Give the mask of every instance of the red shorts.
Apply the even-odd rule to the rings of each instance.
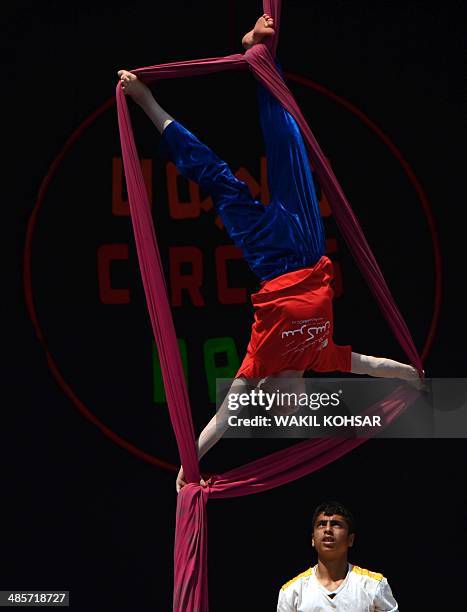
[[[259,291],[251,296],[255,312],[251,337],[245,358],[236,376],[250,378],[261,378],[287,370],[313,370],[319,372],[342,371],[348,373],[351,369],[351,346],[338,346],[333,343],[333,317],[332,308],[333,290],[331,285],[333,278],[333,266],[328,257],[324,256],[312,267],[298,270],[280,276],[264,283]]]

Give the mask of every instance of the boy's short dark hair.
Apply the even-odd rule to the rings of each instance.
[[[313,530],[317,518],[320,514],[324,514],[325,516],[329,516],[337,514],[343,517],[347,523],[348,529],[349,534],[355,533],[355,524],[353,516],[351,512],[342,504],[338,502],[332,501],[334,502],[324,502],[319,505],[315,510],[313,515],[312,524]]]

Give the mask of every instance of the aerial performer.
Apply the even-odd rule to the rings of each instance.
[[[118,73],[124,94],[130,96],[144,111],[161,135],[159,150],[161,156],[172,161],[184,177],[199,184],[212,198],[215,207],[229,235],[260,282],[260,289],[251,296],[255,314],[246,355],[230,388],[237,393],[259,386],[263,389],[280,384],[280,379],[300,379],[305,371],[326,372],[338,371],[376,377],[418,381],[419,374],[415,367],[386,358],[363,355],[352,351],[351,346],[338,346],[333,341],[333,264],[325,254],[325,236],[317,197],[304,141],[296,121],[261,83],[257,84],[259,114],[266,150],[270,203],[265,205],[252,197],[247,185],[235,177],[226,163],[160,106],[147,86],[135,74],[121,69]],[[197,441],[198,457],[202,457],[220,438],[227,427],[227,399],[202,431]],[[274,34],[274,20],[265,13],[242,39],[243,48],[248,49]],[[176,482],[177,493],[186,483],[181,467]]]

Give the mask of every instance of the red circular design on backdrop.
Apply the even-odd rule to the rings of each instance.
[[[31,257],[33,236],[38,215],[49,186],[65,156],[84,131],[98,118],[115,104],[115,98],[111,98],[89,115],[72,133],[66,141],[62,149],[53,161],[40,185],[36,202],[28,222],[24,251],[23,284],[27,309],[37,336],[45,351],[48,366],[55,380],[82,415],[99,428],[108,438],[140,459],[161,468],[171,471],[177,471],[177,466],[142,450],[112,430],[91,411],[79,398],[63,377],[49,349],[38,319],[34,303],[32,287]],[[421,356],[423,363],[428,356],[436,331],[440,315],[442,275],[440,246],[434,219],[428,199],[412,168],[395,145],[383,131],[360,110],[344,98],[335,94],[323,86],[307,78],[291,73],[286,73],[287,79],[310,88],[335,101],[362,121],[380,138],[399,162],[414,188],[419,199],[429,227],[434,257],[435,288],[432,318]]]

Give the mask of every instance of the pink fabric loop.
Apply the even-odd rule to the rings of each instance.
[[[151,323],[159,354],[169,413],[186,479],[189,484],[178,494],[174,561],[175,565],[174,608],[177,612],[208,612],[207,566],[207,534],[206,503],[208,498],[230,497],[259,492],[281,485],[317,470],[344,455],[363,443],[366,439],[326,439],[306,441],[264,458],[215,477],[208,488],[199,487],[200,476],[193,425],[186,386],[147,194],[135,144],[126,98],[119,83],[116,92],[118,117],[123,161],[138,259]],[[187,77],[225,70],[251,70],[256,79],[263,83],[297,121],[309,150],[311,161],[338,225],[389,326],[411,362],[421,371],[422,365],[411,336],[385,281],[357,220],[325,157],[286,85],[277,71],[273,60],[278,40],[280,20],[280,0],[264,0],[263,11],[274,17],[276,34],[264,44],[256,45],[243,55],[237,54],[221,57],[157,65],[133,70],[140,78],[149,83],[162,79]],[[408,407],[418,394],[415,390],[401,388],[369,409],[373,414],[382,414],[388,424]]]

